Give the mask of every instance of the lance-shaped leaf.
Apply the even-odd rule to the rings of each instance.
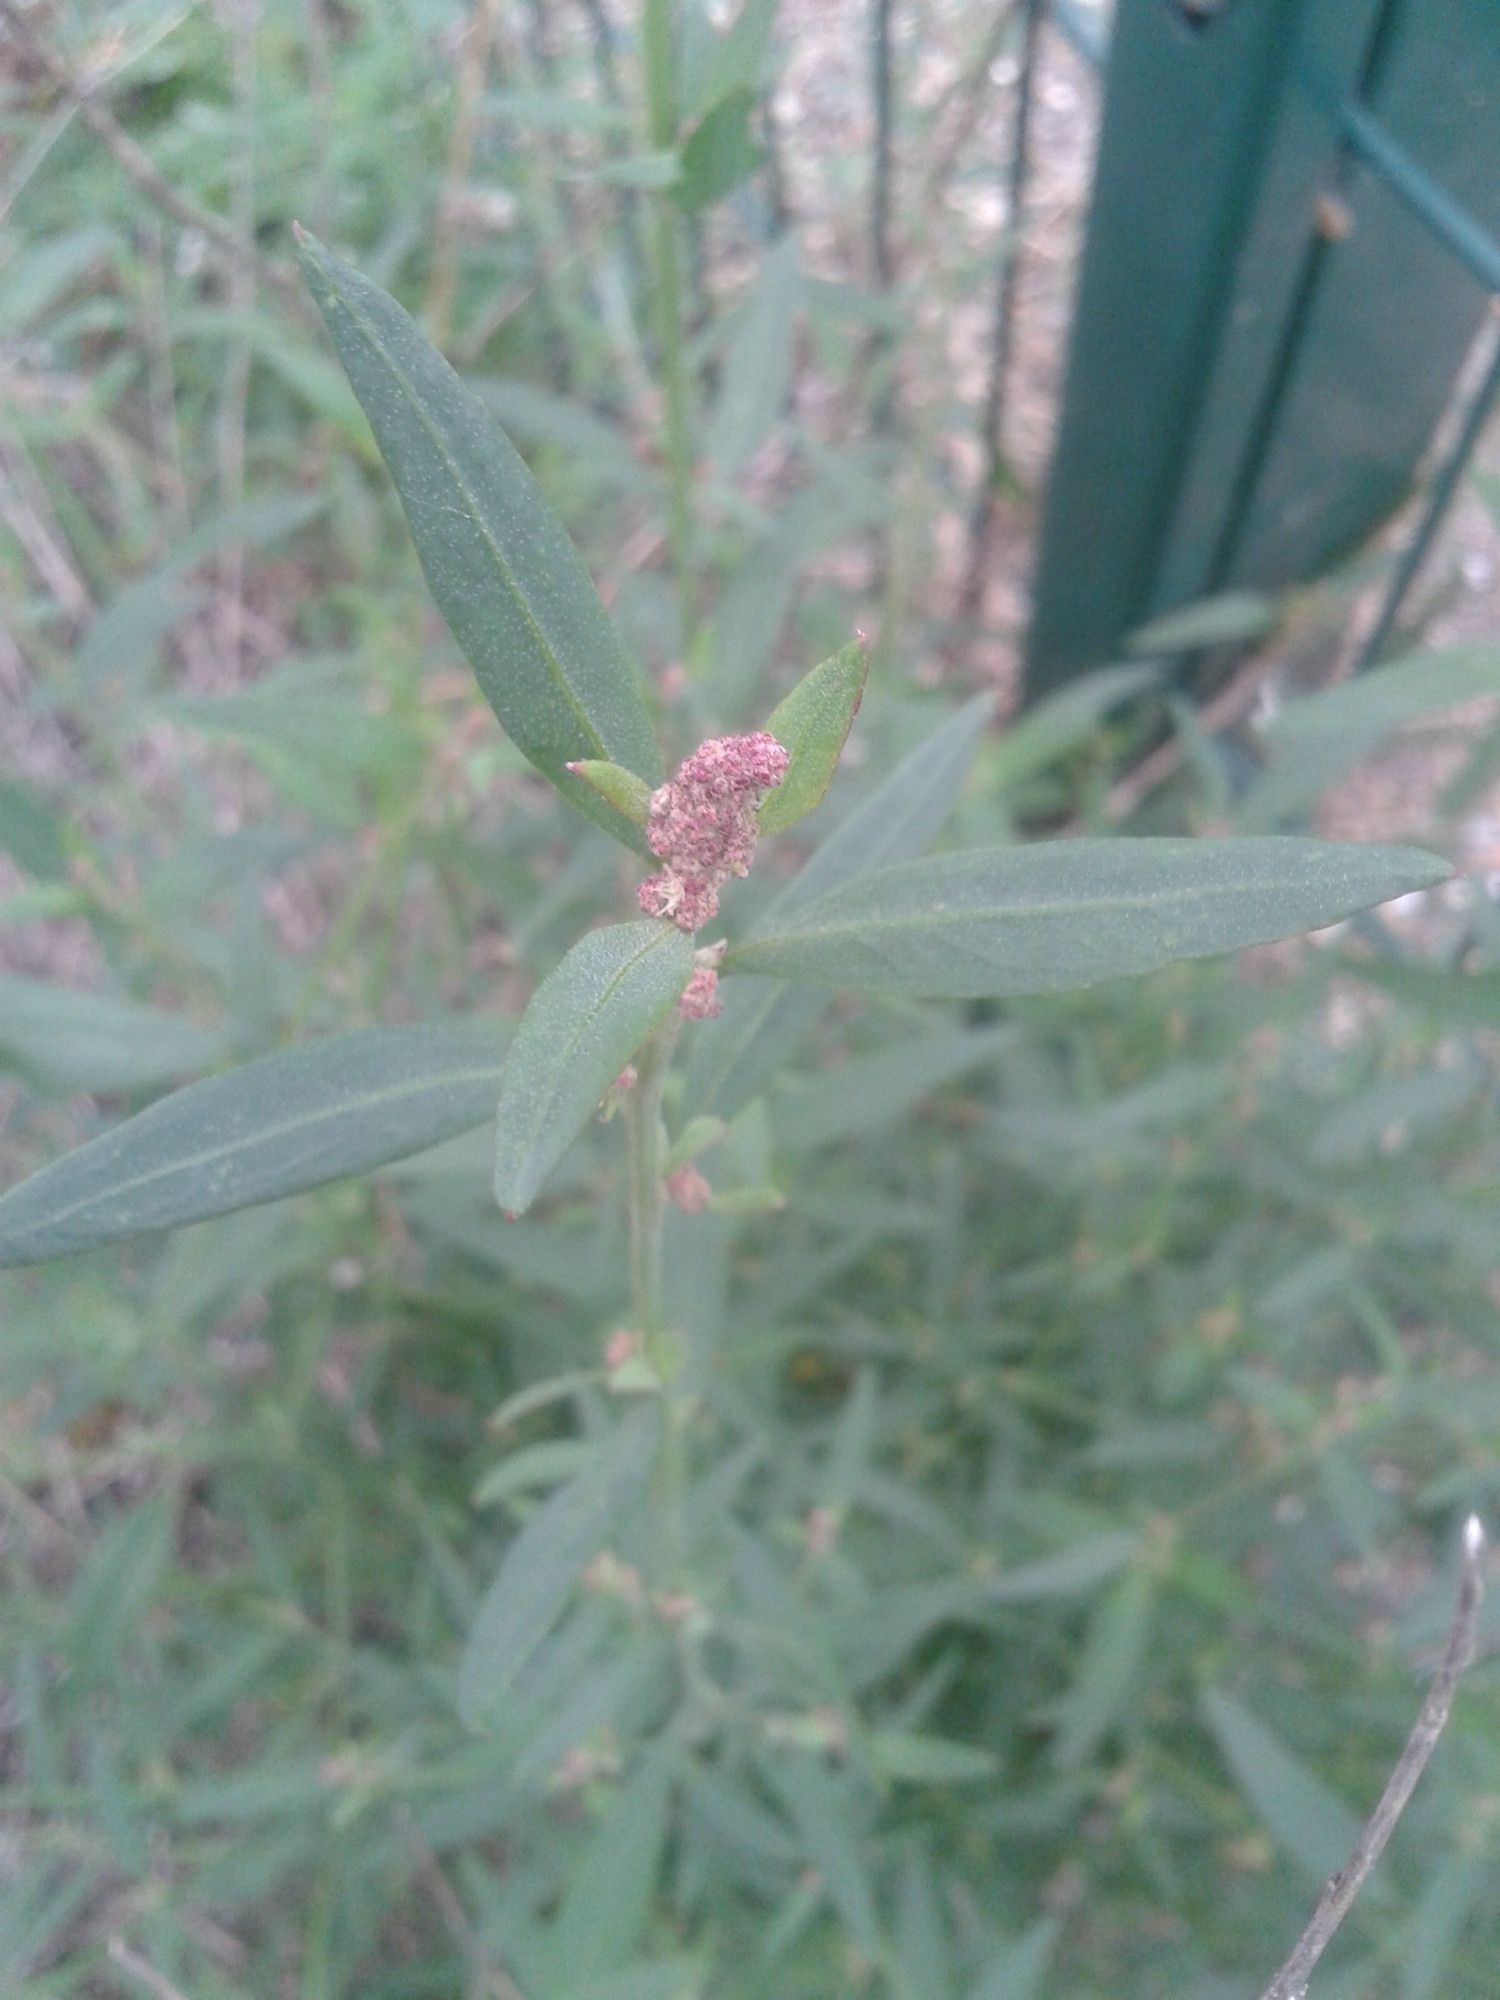
[[[1360,1833],[1356,1816],[1260,1719],[1221,1689],[1208,1688],[1201,1695],[1204,1716],[1240,1788],[1275,1839],[1313,1879],[1325,1878],[1354,1845]]]
[[[680,152],[680,172],[673,190],[683,208],[694,213],[724,198],[750,176],[760,164],[764,153],[752,134],[751,122],[755,109],[755,94],[749,89],[735,89],[723,97],[708,110],[684,139]]]
[[[492,1111],[500,1081],[505,1028],[496,1021],[363,1028],[266,1056],[182,1089],[37,1173],[0,1199],[0,1265],[39,1261],[136,1233],[185,1224],[289,1195],[411,1155],[485,1121]]]
[[[660,763],[642,683],[571,542],[499,425],[392,298],[301,231],[297,245],[304,272],[395,482],[431,590],[500,721],[520,749],[579,809],[628,845],[640,846],[639,835],[599,794],[565,768],[573,760],[600,759],[621,764],[652,784],[660,780]]]
[[[1396,896],[1433,885],[1450,872],[1440,859],[1415,849],[1272,837],[1240,840],[1123,839],[1067,841],[953,853],[888,867],[799,906],[730,952],[725,968],[854,989],[947,997],[997,996],[1061,990],[1186,959],[1222,953],[1319,927]]]
[[[495,1190],[501,1209],[515,1217],[526,1209],[620,1071],[679,997],[693,971],[693,948],[688,936],[667,922],[651,919],[594,930],[578,942],[535,992],[518,1027],[504,1067],[498,1107]]]
[[[819,804],[826,792],[863,695],[869,666],[862,645],[855,641],[809,672],[775,709],[763,727],[789,752],[789,763],[781,784],[766,796],[758,812],[758,827],[763,834],[779,831],[805,816]]]
[[[1237,824],[1248,832],[1261,831],[1304,815],[1316,799],[1330,786],[1373,753],[1398,730],[1447,709],[1500,694],[1500,650],[1491,639],[1397,661],[1285,704],[1266,733],[1269,764],[1238,804]]]
[[[476,1729],[493,1721],[499,1705],[565,1608],[581,1570],[602,1546],[619,1517],[644,1484],[655,1450],[659,1418],[653,1402],[636,1407],[609,1439],[592,1452],[587,1463],[534,1513],[509,1549],[480,1606],[459,1670],[458,1699],[459,1713],[467,1725]]]

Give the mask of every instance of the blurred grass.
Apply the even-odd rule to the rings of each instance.
[[[460,1141],[379,1180],[5,1281],[0,1376],[5,1801],[0,1853],[0,1986],[26,1996],[714,1995],[1249,1995],[1291,1940],[1350,1821],[1378,1791],[1445,1619],[1453,1522],[1496,1497],[1496,921],[1479,897],[1299,948],[1008,1013],[1016,1034],[911,1005],[830,1012],[704,1164],[722,1191],[782,1189],[783,1213],[683,1225],[672,1269],[713,1363],[701,1424],[703,1552],[729,1700],[695,1755],[661,1725],[661,1633],[605,1564],[489,1738],[459,1728],[451,1685],[458,1647],[512,1528],[560,1470],[555,1452],[496,1507],[471,1502],[496,1460],[569,1438],[560,1403],[487,1433],[482,1419],[519,1388],[595,1364],[621,1295],[612,1129],[576,1150],[542,1221],[499,1228],[482,1144]],[[674,742],[764,714],[787,672],[870,624],[876,677],[831,813],[938,715],[932,681],[967,690],[945,586],[968,408],[936,368],[923,305],[864,286],[858,65],[841,67],[781,146],[804,200],[792,249],[765,169],[697,223],[698,538],[708,619],[686,654],[661,536],[665,499],[633,194],[599,170],[634,156],[634,45],[594,8],[225,3],[27,8],[24,21],[180,194],[239,237],[237,260],[134,185],[14,33],[3,63],[0,743],[0,950],[6,1183],[176,1077],[325,1029],[518,1002],[621,885],[607,844],[576,827],[497,734],[434,613],[357,412],[312,320],[277,278],[295,213],[441,325],[564,512],[657,685]],[[1319,1995],[1489,2000],[1499,1939],[1497,1685],[1482,1663],[1372,1895],[1331,1961]],[[1099,818],[1123,760],[1153,728],[1094,691],[1060,719],[989,742],[959,815],[966,838]],[[1216,824],[1233,811],[1233,765],[1184,723],[1184,768],[1140,824]],[[907,157],[937,161],[969,101],[940,92],[904,112]],[[987,9],[922,13],[956,79],[991,35]],[[979,267],[957,226],[932,256],[957,312]],[[877,431],[897,328],[899,443]],[[956,171],[972,197],[993,169],[972,140]]]

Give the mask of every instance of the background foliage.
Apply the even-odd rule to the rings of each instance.
[[[1388,1766],[1446,1615],[1454,1520],[1496,1492],[1497,943],[1492,909],[1478,893],[1366,919],[1313,943],[1038,1002],[814,1001],[783,1019],[784,1076],[691,1048],[675,1114],[727,1122],[703,1160],[716,1210],[674,1222],[667,1278],[706,1351],[695,1561],[713,1631],[644,1604],[631,1527],[476,1734],[459,1720],[457,1661],[499,1559],[610,1412],[599,1359],[623,1296],[617,1130],[591,1131],[526,1220],[499,1222],[483,1131],[379,1177],[3,1281],[5,1834],[0,1965],[22,1995],[524,1995],[533,2000],[867,1992],[930,2000],[1175,1994],[1226,2000],[1258,1990]],[[941,246],[901,290],[862,242],[867,159],[847,146],[849,107],[772,95],[803,14],[750,5],[724,35],[687,10],[679,162],[642,138],[636,39],[593,6],[31,6],[5,45],[0,583],[5,599],[0,1001],[6,1183],[182,1078],[325,1031],[519,1006],[588,921],[619,912],[620,858],[541,786],[493,726],[435,613],[363,421],[285,264],[296,213],[415,309],[512,430],[652,676],[673,742],[759,719],[800,670],[867,626],[871,692],[811,846],[944,726],[931,783],[951,841],[1112,826],[1112,781],[1137,748],[1175,745],[1177,775],[1134,814],[1132,831],[1287,828],[1398,729],[1495,687],[1494,649],[1451,650],[1290,705],[1256,738],[1211,739],[1147,663],[1112,669],[1002,733],[952,702],[976,684],[950,539],[970,413],[927,366],[921,276],[967,302],[987,274]],[[1500,1758],[1494,1671],[1481,1665],[1385,1868],[1317,1989],[1331,1996],[1488,1996],[1500,1933],[1494,1862]],[[896,220],[919,243],[935,171],[995,51],[991,9],[913,8],[908,33],[944,36],[956,89],[904,105]],[[670,176],[687,236],[689,515],[664,454],[650,205]],[[49,63],[88,83],[169,187],[234,233],[236,254],[129,176],[67,100]],[[1457,753],[1422,781],[1432,824],[1462,850],[1497,749],[1469,710]],[[960,196],[994,181],[992,160],[956,149],[947,174]],[[1315,656],[1322,606],[1301,605],[1284,658]],[[663,1714],[664,1659],[674,1653],[698,1700]]]

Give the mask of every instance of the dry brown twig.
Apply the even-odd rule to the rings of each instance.
[[[1457,1602],[1445,1649],[1405,1746],[1378,1801],[1344,1866],[1327,1882],[1312,1917],[1287,1960],[1261,1995],[1261,2000],[1305,2000],[1310,1977],[1318,1961],[1344,1921],[1391,1836],[1446,1726],[1459,1682],[1475,1656],[1487,1536],[1478,1517],[1471,1514],[1464,1526]]]
[[[147,1961],[134,1952],[121,1936],[113,1936],[108,1940],[107,1954],[111,1963],[130,1978],[137,1988],[151,1994],[154,2000],[187,2000],[187,1996]]]
[[[461,1902],[436,1857],[421,1836],[410,1812],[403,1809],[400,1815],[401,1828],[417,1868],[429,1890],[436,1908],[464,1962],[467,2000],[525,2000],[519,1988],[504,1967],[494,1959],[476,1935]]]
[[[302,312],[306,305],[298,279],[287,267],[268,261],[252,248],[248,253],[233,225],[188,198],[162,176],[143,149],[130,137],[96,97],[91,87],[79,79],[33,27],[20,0],[0,0],[0,17],[30,59],[59,93],[76,107],[79,117],[115,160],[122,171],[145,196],[185,228],[199,233],[232,268],[237,268],[249,254],[260,276]]]
[[[1127,818],[1148,796],[1166,782],[1183,763],[1186,755],[1180,736],[1174,736],[1146,755],[1117,781],[1104,801],[1104,816],[1109,823],[1116,824]],[[1247,661],[1219,692],[1202,706],[1197,717],[1202,732],[1212,735],[1251,713],[1263,684],[1274,677],[1282,663],[1270,654],[1260,654]]]
[[[478,113],[498,19],[498,0],[478,0],[472,19],[466,24],[459,50],[454,112],[436,223],[423,316],[432,342],[442,350],[448,345],[457,281],[459,202],[471,165],[478,129]]]

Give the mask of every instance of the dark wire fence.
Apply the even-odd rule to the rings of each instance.
[[[1287,418],[1288,391],[1303,353],[1325,270],[1348,226],[1344,200],[1357,173],[1367,173],[1389,190],[1430,239],[1495,301],[1500,301],[1500,241],[1418,161],[1372,106],[1371,97],[1405,0],[1383,0],[1375,14],[1355,87],[1327,93],[1321,108],[1337,141],[1321,193],[1307,217],[1302,259],[1271,360],[1246,426],[1244,451],[1197,598],[1230,587],[1234,560],[1260,490],[1269,452]],[[971,520],[969,558],[960,609],[972,618],[982,596],[986,547],[1003,444],[1010,384],[1015,281],[1032,160],[1031,131],[1044,21],[1052,27],[1103,77],[1108,72],[1110,35],[1100,16],[1076,0],[1025,0],[1009,159],[1004,168],[1008,196],[1000,255],[992,368],[980,423],[986,477]],[[1424,477],[1416,477],[1421,499],[1355,661],[1357,672],[1387,656],[1416,578],[1432,550],[1500,394],[1500,336],[1487,324],[1476,343],[1493,345],[1481,369],[1461,371],[1447,420],[1433,435],[1445,440]],[[1089,548],[1088,523],[1074,507],[1070,520],[1049,520],[1048,532],[1074,549]],[[1186,33],[1204,33],[1212,24],[1212,12],[1173,0],[1148,1],[1187,22]],[[1284,12],[1300,29],[1317,6],[1293,2]],[[1044,553],[1038,589],[1049,589]],[[1288,72],[1286,91],[1306,84]],[[1150,341],[1153,328],[1139,328],[1140,339]],[[1072,412],[1065,406],[1061,425],[1065,432]],[[1100,465],[1099,478],[1108,478],[1114,468]],[[1128,10],[1138,19],[1147,0]]]

